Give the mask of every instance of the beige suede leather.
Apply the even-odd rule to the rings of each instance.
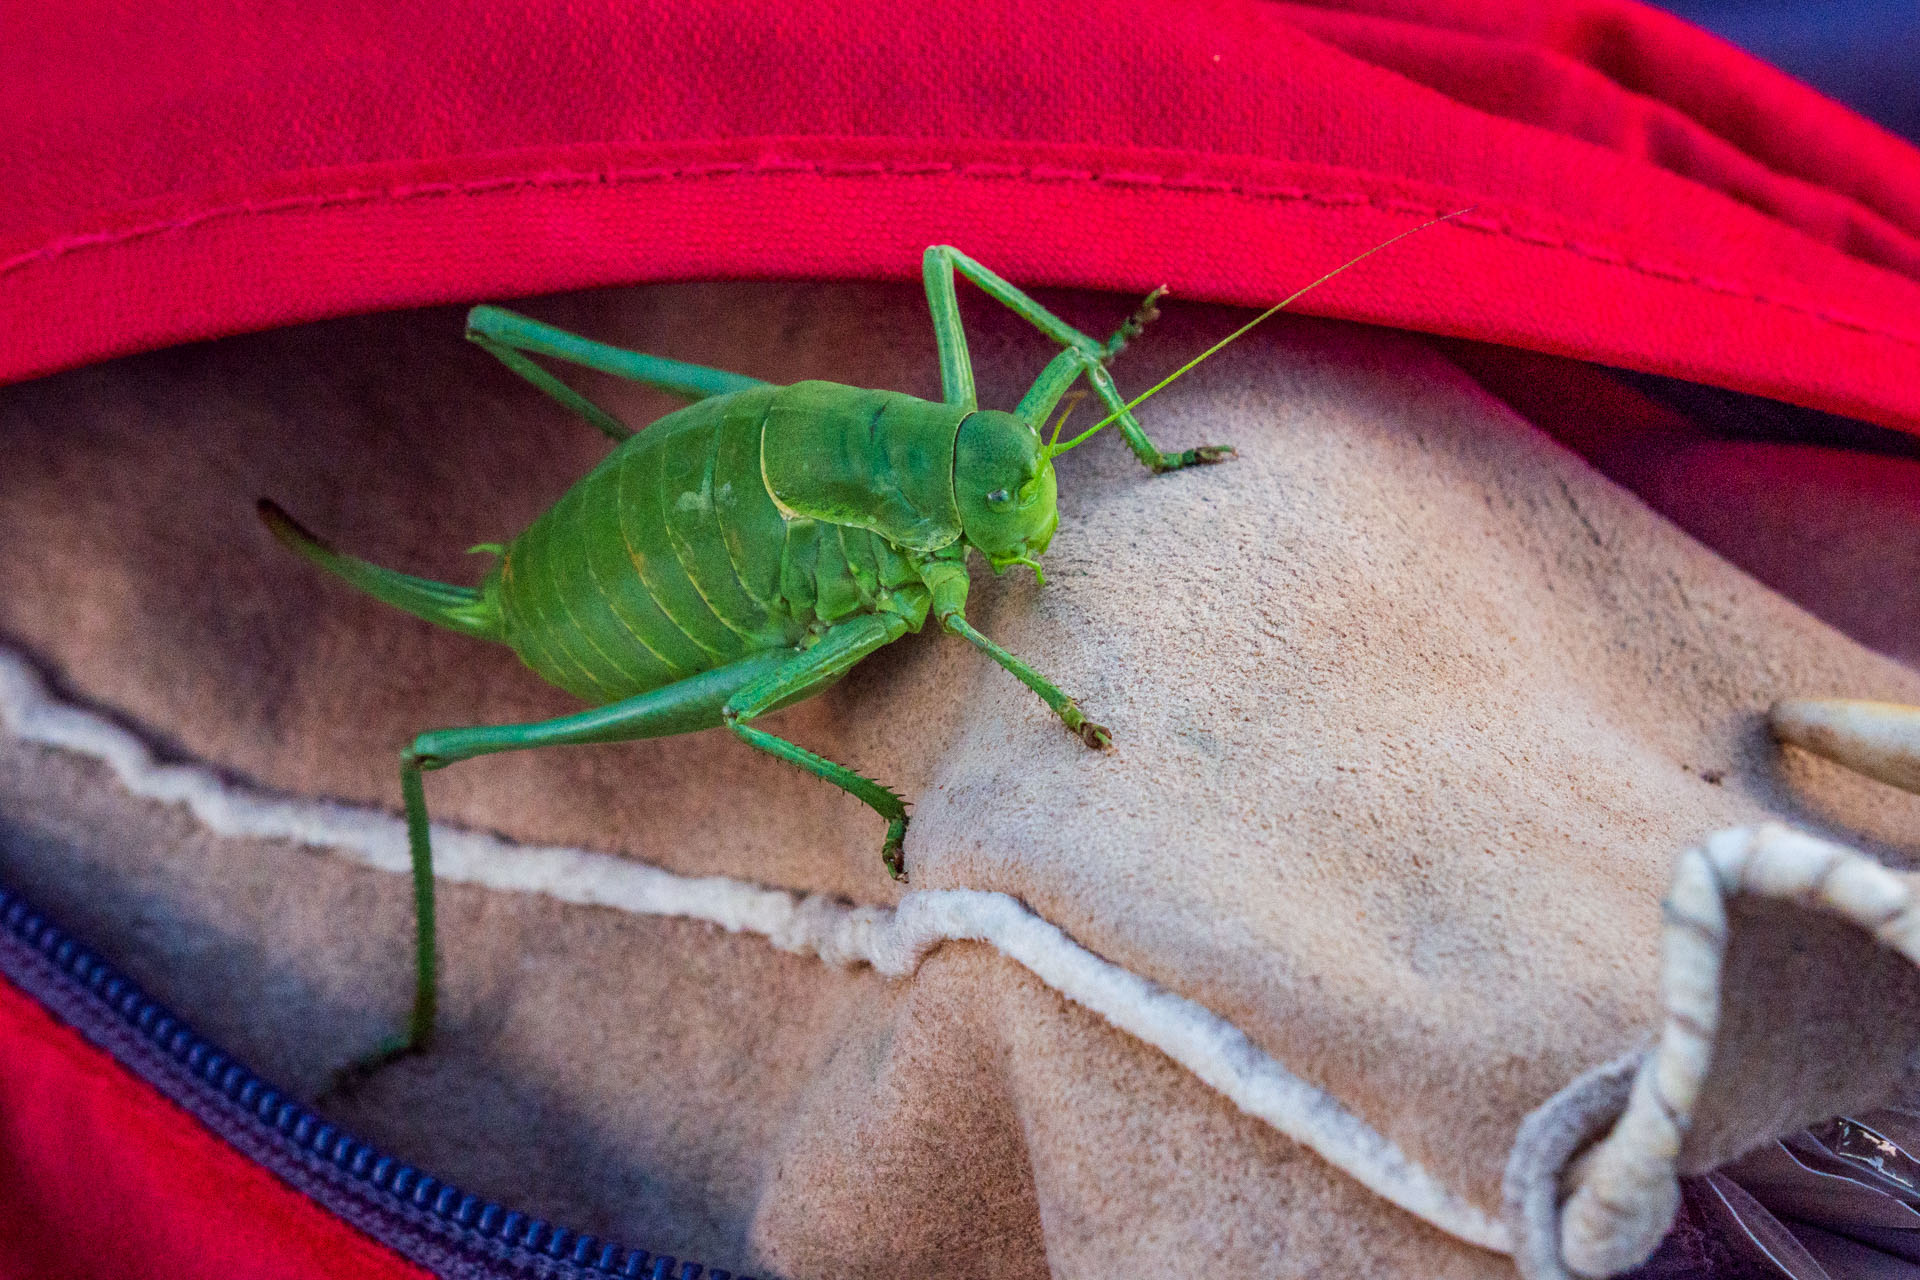
[[[1704,546],[1496,399],[1421,338],[1282,316],[1140,411],[1163,447],[1232,442],[1236,462],[1151,478],[1114,436],[1067,455],[1047,584],[976,568],[973,622],[1054,679],[1115,734],[1112,751],[1090,752],[1017,683],[955,637],[911,636],[768,727],[893,785],[915,803],[904,890],[880,869],[881,823],[852,799],[723,735],[488,757],[429,777],[436,820],[884,908],[911,891],[1003,892],[1096,957],[1213,1013],[1492,1222],[1521,1121],[1588,1069],[1646,1047],[1663,1026],[1661,903],[1682,852],[1722,828],[1775,820],[1910,869],[1920,800],[1771,742],[1763,713],[1776,698],[1831,694],[1920,703],[1920,675],[1856,643]],[[987,944],[945,942],[904,978],[781,952],[753,934],[458,884],[443,886],[443,1037],[327,1110],[362,1135],[456,1183],[594,1233],[769,1276],[1110,1276],[1159,1265],[1177,1274],[1503,1276],[1515,1263],[1405,1212]],[[606,442],[461,341],[456,311],[357,318],[136,357],[0,392],[0,630],[70,699],[129,725],[169,759],[203,763],[245,786],[396,810],[395,751],[424,728],[537,719],[572,709],[504,650],[433,629],[354,594],[277,547],[253,519],[266,494],[343,548],[407,571],[465,583],[481,568],[462,548],[511,536],[595,462]],[[131,797],[99,762],[0,735],[0,872],[252,1065],[305,1095],[405,1015],[410,907],[405,879],[288,842],[217,836],[181,809]],[[1784,1129],[1901,1091],[1920,993],[1906,962],[1815,904],[1736,902],[1724,1038],[1682,1171],[1711,1166]],[[811,376],[937,395],[931,326],[909,286],[664,286],[545,300],[526,309],[601,339],[784,382]],[[1049,354],[1043,339],[1004,312],[968,303],[982,402],[1009,407]],[[1123,387],[1142,387],[1232,326],[1229,312],[1176,306],[1115,365]],[[1801,595],[1872,599],[1877,638],[1916,616],[1889,584],[1826,576]],[[656,393],[588,376],[579,385],[636,424],[673,407]],[[1058,299],[1069,318],[1105,333],[1132,304],[1093,295]],[[1872,1072],[1826,1070],[1872,1036]]]

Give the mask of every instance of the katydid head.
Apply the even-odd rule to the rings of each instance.
[[[956,442],[954,462],[954,486],[964,540],[987,558],[997,573],[1012,564],[1028,564],[1040,576],[1038,557],[1045,552],[1058,525],[1057,488],[1054,470],[1036,431],[1017,416],[1001,411],[977,410],[962,421]]]

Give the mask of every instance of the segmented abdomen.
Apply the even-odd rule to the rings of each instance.
[[[896,550],[874,534],[781,514],[761,477],[762,430],[770,407],[783,388],[767,387],[703,400],[657,421],[622,444],[509,545],[488,588],[496,592],[507,642],[540,676],[591,703],[606,703],[641,693],[765,649],[795,646],[816,626],[872,609],[887,590],[918,581]]]

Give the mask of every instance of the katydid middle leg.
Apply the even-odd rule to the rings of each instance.
[[[881,613],[857,617],[830,628],[815,644],[729,698],[721,713],[725,726],[752,746],[795,764],[855,796],[889,822],[881,857],[891,877],[905,879],[903,843],[908,817],[902,797],[876,781],[747,723],[759,715],[806,697],[832,683],[863,658],[909,631],[908,621],[897,614]]]
[[[466,336],[530,382],[617,442],[632,436],[632,430],[529,358],[529,353],[562,360],[650,386],[691,401],[766,385],[763,381],[748,376],[651,355],[601,343],[499,307],[479,306],[469,312]]]
[[[1144,432],[1109,377],[1104,366],[1157,312],[1154,306],[1164,290],[1156,290],[1105,344],[1072,327],[1014,285],[951,246],[931,246],[923,257],[923,277],[934,324],[945,403],[975,407],[978,400],[953,279],[959,273],[1066,349],[1049,363],[1014,412],[1036,430],[1067,390],[1082,375],[1089,380],[1143,466],[1156,472],[1221,461],[1233,454],[1232,446],[1202,446],[1178,452],[1161,451]]]

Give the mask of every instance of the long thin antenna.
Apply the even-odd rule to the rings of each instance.
[[[1432,219],[1377,244],[1285,298],[1211,346],[1125,405],[1123,410],[1115,411],[1063,445],[1048,444],[1043,451],[1051,459],[1073,448],[1119,418],[1121,412],[1130,411],[1302,296],[1346,271],[1365,259],[1408,237],[1438,224],[1472,211],[1471,206]]]

